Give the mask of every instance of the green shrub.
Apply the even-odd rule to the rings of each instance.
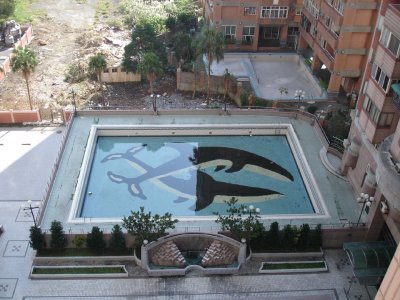
[[[240,96],[241,105],[244,106],[248,106],[248,93],[244,92],[242,92]]]
[[[64,81],[70,83],[76,83],[81,82],[86,78],[87,74],[87,64],[86,64],[82,61],[76,61],[74,62],[73,62],[69,65],[65,75]]]
[[[312,60],[309,58],[304,58],[304,61],[307,66],[311,67],[312,63]]]
[[[295,248],[296,242],[296,234],[297,228],[295,227],[293,227],[289,224],[284,226],[282,234],[282,244],[283,248],[287,251],[292,250]]]
[[[278,222],[273,222],[270,227],[270,228],[267,233],[267,245],[272,249],[276,249],[280,248],[281,244],[280,232],[279,231],[279,226]]]
[[[321,224],[318,224],[314,230],[313,230],[311,235],[310,246],[316,249],[318,249],[321,247],[322,247],[323,240],[322,237],[322,228]]]
[[[67,245],[68,242],[66,237],[63,231],[63,228],[62,223],[56,220],[53,220],[51,224],[50,230],[51,234],[50,247],[56,249],[64,249]]]
[[[86,243],[88,248],[95,252],[100,254],[104,251],[106,247],[106,243],[104,239],[103,233],[98,226],[93,226],[92,229],[91,233],[88,233],[86,239]]]
[[[308,107],[307,110],[309,113],[313,114],[319,109],[317,108],[319,107],[315,106],[312,105]]]
[[[115,225],[112,230],[110,239],[109,243],[109,247],[117,252],[123,251],[126,249],[126,245],[124,235],[122,231],[122,229],[119,225]]]
[[[46,247],[45,237],[41,230],[41,228],[36,226],[32,226],[30,229],[30,245],[34,250],[38,250],[42,249]]]
[[[72,242],[78,249],[83,247],[83,246],[85,242],[85,237],[84,237],[80,235],[76,235],[72,241]]]
[[[299,234],[297,242],[297,246],[296,248],[300,250],[304,250],[308,248],[309,247],[310,239],[310,228],[308,224],[304,224],[302,225],[301,225]]]

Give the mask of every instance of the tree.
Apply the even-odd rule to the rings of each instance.
[[[147,21],[142,20],[136,24],[131,36],[131,41],[124,49],[124,56],[122,64],[125,69],[131,71],[136,71],[137,65],[142,59],[145,54],[151,52],[156,53],[163,62],[165,59],[165,52],[163,44],[158,40],[156,32],[153,26]]]
[[[207,94],[207,105],[209,104],[210,96],[210,85],[211,65],[214,60],[219,61],[224,58],[224,38],[222,33],[213,28],[205,27],[202,31],[199,37],[197,44],[199,52],[207,56],[208,67]]]
[[[244,238],[249,241],[254,238],[259,237],[264,229],[264,227],[260,221],[259,210],[252,207],[251,206],[247,207],[243,204],[236,206],[238,199],[233,197],[228,201],[224,201],[228,206],[226,211],[228,215],[222,215],[218,212],[213,212],[217,217],[216,223],[221,224],[221,230],[224,231],[228,230],[236,236],[236,238]]]
[[[283,246],[285,249],[286,250],[293,250],[296,243],[295,238],[296,240],[296,231],[297,231],[296,227],[293,227],[289,224],[288,224],[284,226],[283,231],[282,240]]]
[[[150,85],[150,94],[153,94],[153,83],[156,79],[158,75],[159,76],[163,74],[163,65],[159,58],[156,54],[152,52],[147,52],[140,61],[137,67],[139,73],[146,77],[149,81]]]
[[[104,239],[103,233],[98,226],[93,226],[91,232],[87,234],[86,241],[87,247],[97,253],[103,253],[106,247],[106,243]]]
[[[323,125],[323,129],[325,130],[328,137],[333,138],[331,137],[336,137],[343,140],[344,139],[348,137],[348,135],[350,128],[352,120],[351,119],[350,112],[347,110],[341,110],[337,111],[328,113],[326,117]]]
[[[194,54],[194,52],[192,48],[192,38],[189,33],[180,32],[176,34],[175,34],[173,38],[172,39],[172,43],[175,53],[175,55],[178,61],[183,60],[184,62],[188,62],[192,61]]]
[[[297,246],[298,250],[303,250],[308,249],[310,242],[310,227],[308,224],[304,224],[300,226],[299,238],[298,236]]]
[[[270,229],[268,231],[267,235],[267,239],[268,247],[273,248],[271,249],[276,249],[280,248],[281,244],[280,232],[279,231],[279,226],[278,222],[274,222],[270,225]]]
[[[21,71],[24,78],[26,82],[27,89],[30,108],[32,111],[32,102],[30,92],[29,83],[29,79],[31,75],[35,70],[38,63],[35,53],[30,49],[26,47],[17,47],[19,48],[14,48],[12,52],[13,54],[11,62],[11,67],[13,72],[17,72]]]
[[[46,247],[45,237],[41,230],[41,228],[36,226],[32,226],[30,229],[30,245],[34,250],[38,250],[42,249]]]
[[[67,239],[63,231],[63,227],[61,223],[62,222],[56,221],[58,220],[53,220],[50,227],[51,237],[50,244],[51,248],[58,249],[64,249],[67,245]]]
[[[109,244],[110,248],[116,251],[117,252],[121,252],[126,249],[126,245],[124,235],[122,231],[122,229],[119,225],[115,225],[112,230],[110,239]]]
[[[157,214],[153,216],[151,212],[145,213],[144,211],[144,207],[140,207],[140,211],[131,211],[131,215],[122,219],[123,223],[122,225],[131,235],[135,236],[135,243],[136,247],[142,245],[144,240],[151,241],[156,239],[161,236],[165,235],[166,230],[175,228],[175,224],[179,221],[176,219],[172,219],[172,215],[170,213],[166,213],[161,216]]]
[[[6,20],[7,20],[7,18],[13,14],[15,9],[15,0],[0,0],[0,24]]]
[[[101,73],[103,69],[107,67],[107,64],[105,59],[103,55],[102,54],[98,54],[89,58],[89,69],[94,71],[96,74],[97,78],[101,86]]]
[[[226,96],[229,92],[230,81],[231,79],[231,75],[228,70],[229,69],[225,69],[224,76],[224,111],[226,111],[226,104],[227,106],[226,100]]]

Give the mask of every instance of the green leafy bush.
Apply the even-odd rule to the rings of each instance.
[[[46,247],[45,237],[41,230],[41,228],[36,226],[32,226],[30,229],[30,245],[34,250],[38,250],[42,249]]]
[[[56,220],[53,220],[51,224],[50,230],[51,234],[50,247],[56,249],[64,249],[67,245],[68,241],[66,236],[63,231],[63,228],[62,223]]]
[[[119,225],[115,225],[112,230],[110,239],[109,243],[109,247],[113,250],[117,252],[121,252],[125,250],[126,248],[126,244],[123,232],[122,233],[122,229]]]
[[[93,226],[91,232],[87,234],[86,241],[87,247],[93,251],[97,253],[103,253],[106,247],[106,243],[104,239],[103,233],[98,226]]]
[[[309,113],[313,114],[319,109],[317,108],[319,107],[315,106],[312,105],[308,107],[307,110]]]

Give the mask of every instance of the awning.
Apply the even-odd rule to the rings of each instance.
[[[388,244],[385,242],[367,242],[365,243],[344,243],[343,248],[346,252],[352,264],[354,276],[359,280],[360,284],[369,285],[375,285],[379,283],[385,275],[385,274],[397,247]]]
[[[392,84],[391,87],[394,92],[398,95],[400,96],[400,83],[395,83],[397,84]]]

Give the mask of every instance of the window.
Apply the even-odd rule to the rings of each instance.
[[[288,7],[286,6],[268,6],[266,7],[262,7],[261,10],[261,18],[269,18],[274,19],[278,18],[282,19],[283,18],[287,18],[288,14]]]
[[[301,15],[301,8],[296,8],[295,15],[297,16]]]
[[[264,33],[264,39],[279,39],[280,31],[280,27],[265,27],[264,30],[263,35]]]
[[[400,51],[400,39],[395,36],[392,32],[385,27],[381,35],[380,41],[382,45],[384,45],[391,53],[397,57],[399,57]]]
[[[256,7],[245,7],[244,10],[244,15],[256,15]]]
[[[117,73],[118,69],[117,71],[117,68],[112,68],[112,73]]]
[[[242,40],[244,44],[249,44],[249,45],[253,43],[254,35],[255,31],[255,27],[253,26],[244,26],[243,29],[242,36]]]
[[[288,27],[288,36],[295,36],[299,34],[299,28],[297,27]]]
[[[364,100],[363,107],[366,112],[371,120],[379,127],[390,127],[392,123],[394,115],[394,113],[392,113],[380,112],[376,105],[372,102],[370,98],[366,95]]]
[[[392,123],[393,119],[394,113],[383,113],[383,111],[380,115],[379,120],[377,125],[381,127],[390,127]]]
[[[372,67],[371,75],[374,80],[379,84],[386,93],[388,92],[390,78],[384,73],[380,67],[379,67],[374,63]]]
[[[222,26],[222,30],[224,35],[225,40],[228,42],[234,42],[235,40],[236,26]]]
[[[314,0],[304,0],[304,6],[317,20],[319,17],[319,8],[314,2]]]

